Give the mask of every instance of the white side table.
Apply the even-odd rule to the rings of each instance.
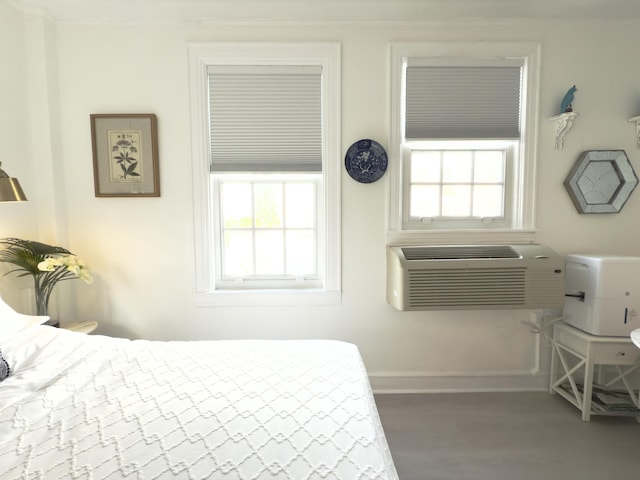
[[[628,375],[640,368],[640,349],[633,344],[630,337],[612,337],[592,335],[564,323],[559,323],[554,326],[550,378],[550,394],[559,394],[582,411],[582,420],[589,421],[591,415],[613,415],[640,416],[639,408],[632,409],[610,410],[592,404],[594,370],[603,365],[615,366],[618,375],[605,382],[603,378],[598,378],[601,387],[608,389],[617,383],[622,382],[631,401],[637,408],[639,404],[638,392],[629,382]]]
[[[97,327],[98,323],[94,321],[83,321],[81,322],[61,323],[60,328],[81,333],[88,334],[94,331]]]

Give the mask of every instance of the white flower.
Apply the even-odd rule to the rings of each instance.
[[[41,261],[38,265],[38,269],[42,271],[54,271],[57,267],[62,265],[60,261],[57,257],[47,257],[45,260]]]
[[[88,269],[85,268],[80,271],[78,275],[80,279],[84,281],[85,283],[89,284],[93,283],[93,278],[91,274]]]
[[[85,262],[74,255],[61,255],[57,256],[52,256],[48,257],[43,261],[38,264],[38,269],[41,271],[47,271],[49,272],[54,271],[60,267],[64,267],[66,271],[83,280],[85,283],[90,284],[93,282],[93,278]]]

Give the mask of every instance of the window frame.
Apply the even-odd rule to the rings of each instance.
[[[335,305],[341,303],[341,256],[340,161],[340,111],[341,43],[302,43],[189,43],[190,103],[191,109],[194,224],[195,306],[284,305]],[[304,288],[242,289],[233,290],[217,288],[215,274],[215,234],[213,226],[214,210],[210,171],[207,68],[211,65],[303,65],[320,66],[322,70],[322,122],[323,128],[322,151],[322,204],[320,209],[323,213],[323,252],[317,252],[324,260],[324,270],[323,287],[314,289]]]
[[[535,185],[537,130],[539,111],[539,82],[540,44],[533,42],[433,42],[422,43],[392,43],[389,48],[390,68],[390,158],[398,161],[389,161],[390,191],[387,236],[388,244],[435,243],[512,243],[535,241]],[[476,62],[480,59],[493,59],[498,58],[523,59],[523,83],[522,102],[524,110],[521,120],[521,137],[519,143],[519,161],[514,163],[513,178],[518,186],[512,194],[513,218],[510,226],[479,228],[462,224],[457,228],[418,228],[405,222],[406,193],[407,183],[405,178],[408,174],[404,159],[404,91],[403,82],[405,65],[408,58],[424,58],[435,59],[454,58],[464,61]]]

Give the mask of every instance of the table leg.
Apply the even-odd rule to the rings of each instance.
[[[557,363],[557,357],[556,348],[555,341],[552,345],[551,352],[550,378],[549,387],[549,393],[553,395],[555,394],[554,386],[557,376],[557,372],[558,368]]]
[[[583,388],[582,409],[582,421],[590,421],[591,410],[592,396],[592,391],[594,371],[594,364],[589,362],[585,362],[585,371]]]

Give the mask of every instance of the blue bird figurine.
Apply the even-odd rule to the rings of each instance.
[[[574,95],[577,90],[576,86],[574,84],[567,92],[563,98],[561,102],[561,113],[573,111],[572,107],[572,103],[574,99]]]

